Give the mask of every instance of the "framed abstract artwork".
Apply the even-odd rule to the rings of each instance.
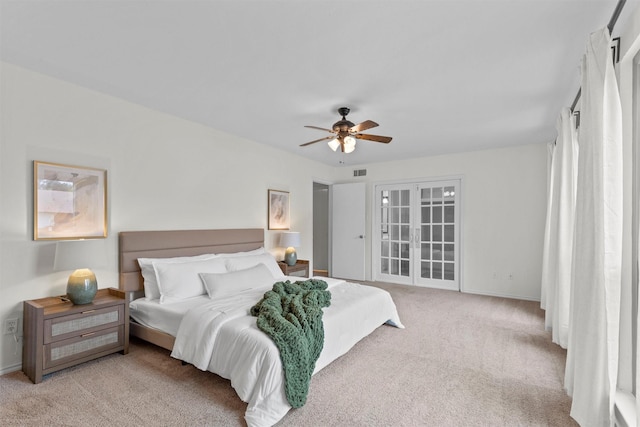
[[[268,190],[268,230],[290,230],[290,203],[289,192],[274,190]]]
[[[107,197],[106,170],[84,167],[34,161],[34,240],[69,240],[107,237]]]

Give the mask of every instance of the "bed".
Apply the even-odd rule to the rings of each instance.
[[[291,408],[284,391],[284,373],[278,349],[270,337],[257,327],[255,318],[248,311],[276,281],[296,281],[302,278],[284,276],[270,254],[264,250],[264,229],[141,231],[119,233],[119,288],[130,293],[131,335],[172,351],[172,356],[228,379],[240,398],[248,404],[245,417],[248,427],[270,426],[278,422]],[[381,289],[322,276],[331,294],[331,305],[323,310],[324,346],[315,365],[314,374],[345,353],[360,340],[384,324],[403,328],[390,294]],[[159,297],[149,282],[149,264],[163,291]],[[196,296],[198,281],[205,292]]]

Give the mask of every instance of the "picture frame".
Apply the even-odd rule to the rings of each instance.
[[[38,161],[34,161],[33,166],[34,171],[33,208],[34,240],[73,240],[99,238],[107,238],[107,171],[103,169],[68,165]]]
[[[290,197],[289,192],[269,189],[268,192],[268,230],[290,230]]]

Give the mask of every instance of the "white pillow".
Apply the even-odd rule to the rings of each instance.
[[[217,254],[218,256],[226,258],[233,257],[247,256],[260,255],[266,253],[266,251],[264,247],[262,247],[257,249],[249,251],[242,252],[228,253],[221,253]]]
[[[144,290],[146,299],[151,300],[160,298],[160,293],[156,279],[156,274],[153,265],[154,261],[166,263],[178,263],[198,261],[199,260],[215,258],[217,256],[213,254],[204,254],[202,255],[183,257],[161,258],[138,258],[138,261],[144,281],[143,282]]]
[[[243,270],[254,266],[261,263],[266,265],[269,269],[274,278],[281,278],[285,276],[274,257],[269,253],[265,253],[261,255],[245,256],[234,257],[225,259],[227,270],[232,271]]]
[[[273,276],[267,266],[263,263],[259,263],[253,267],[247,269],[224,273],[199,273],[210,299],[233,294],[241,291],[255,288],[271,286],[277,281]]]
[[[160,303],[162,304],[206,294],[206,291],[198,274],[202,272],[205,273],[225,273],[226,269],[224,260],[216,257],[211,259],[184,263],[173,263],[153,262],[160,294]]]

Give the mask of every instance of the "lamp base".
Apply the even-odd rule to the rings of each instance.
[[[285,255],[284,260],[287,265],[292,266],[296,264],[297,260],[297,254],[294,248],[292,247],[288,247],[285,252]]]
[[[89,269],[77,269],[69,277],[66,290],[68,298],[75,304],[79,305],[91,303],[97,292],[97,282],[95,274]]]

